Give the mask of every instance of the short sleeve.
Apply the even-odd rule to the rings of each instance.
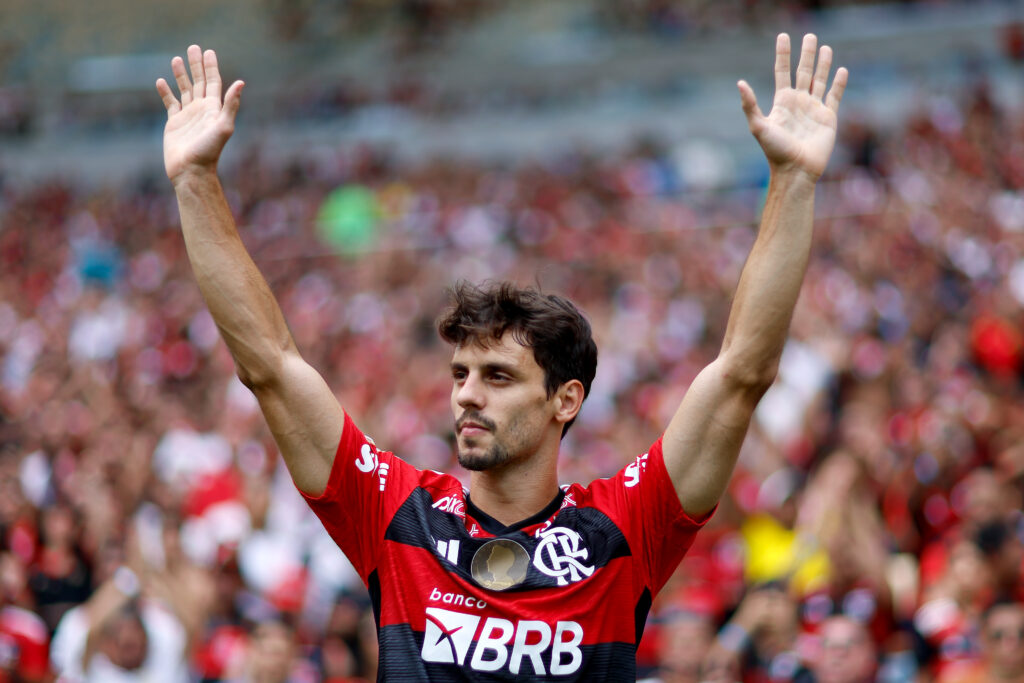
[[[395,511],[416,485],[418,470],[390,453],[379,449],[370,437],[364,434],[346,414],[344,427],[326,489],[318,496],[310,496],[300,491],[310,507],[359,573],[364,583],[377,566],[377,559],[387,525]]]
[[[596,481],[587,489],[596,505],[609,515],[626,537],[633,555],[640,564],[647,584],[655,594],[663,586],[691,546],[696,534],[713,515],[714,509],[698,518],[691,517],[683,510],[664,463],[660,438],[650,449],[610,478]]]
[[[71,609],[63,615],[58,624],[51,642],[50,655],[50,662],[60,681],[79,681],[83,679],[82,660],[85,650],[86,640],[88,633],[88,621],[83,607],[79,606]]]

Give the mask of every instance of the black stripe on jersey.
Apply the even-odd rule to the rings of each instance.
[[[378,572],[375,570],[368,576],[367,585],[376,625],[379,633],[381,622],[381,586]]]
[[[384,535],[387,540],[428,550],[438,558],[437,541],[460,540],[457,566],[437,558],[447,570],[474,584],[471,571],[472,559],[477,550],[492,539],[470,537],[461,517],[434,509],[432,497],[425,489],[417,488],[408,497],[395,514]],[[632,555],[624,534],[608,516],[596,508],[584,507],[565,507],[556,514],[549,528],[561,527],[573,530],[580,536],[583,547],[587,550],[586,563],[598,570],[614,559]],[[521,584],[509,589],[506,593],[557,586],[557,579],[538,570],[531,562],[528,568],[526,580]],[[539,539],[520,531],[501,535],[522,545],[532,560]]]
[[[652,604],[652,594],[646,586],[638,601],[634,613],[636,638],[635,645],[638,648],[646,625],[646,621]]]
[[[453,681],[490,682],[511,681],[541,681],[632,682],[636,680],[635,644],[615,642],[579,646],[582,656],[581,668],[569,675],[538,674],[534,671],[531,660],[524,656],[518,674],[513,674],[507,669],[508,663],[499,671],[487,672],[473,670],[470,665],[477,644],[475,640],[466,655],[462,666],[423,661],[421,654],[425,633],[413,631],[408,624],[398,624],[384,627],[380,633],[380,658],[378,681],[409,683],[428,681],[448,682]],[[551,649],[540,654],[546,672],[551,670]]]
[[[415,488],[396,512],[385,533],[385,539],[408,545],[420,547],[436,553],[436,540],[440,540],[469,538],[461,517],[432,508],[433,501],[429,493],[424,488]],[[460,553],[460,566],[464,553]]]
[[[560,489],[553,500],[539,512],[517,523],[506,526],[483,511],[473,504],[468,493],[465,499],[467,512],[471,518],[477,522],[482,529],[496,536],[505,535],[533,525],[541,523],[558,511],[565,496],[565,492]]]

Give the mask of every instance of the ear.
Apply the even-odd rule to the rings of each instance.
[[[582,406],[584,398],[584,388],[582,384],[579,380],[574,379],[562,384],[557,390],[555,408],[556,406],[555,418],[558,422],[564,424],[575,418]]]

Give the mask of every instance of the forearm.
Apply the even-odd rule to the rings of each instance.
[[[730,313],[721,353],[735,379],[752,385],[767,387],[774,378],[807,267],[812,237],[815,183],[813,178],[801,172],[778,171],[772,174],[758,235],[741,275]]]
[[[138,595],[140,589],[139,580],[136,574],[125,566],[117,569],[113,577],[101,584],[83,605],[88,625],[86,640],[79,665],[82,671],[88,671],[90,661],[98,650],[103,630],[112,616],[127,605]]]
[[[240,378],[250,386],[271,380],[284,352],[294,349],[294,343],[279,306],[268,285],[249,255],[240,237],[220,183],[214,170],[190,173],[174,182],[188,257],[203,297],[235,361]]]
[[[811,33],[804,37],[795,85],[790,70],[791,45],[787,34],[779,34],[776,43],[775,79],[776,93],[770,113],[765,117],[748,82],[737,83],[749,129],[761,147],[771,170],[771,179],[758,235],[740,277],[719,356],[696,376],[664,434],[663,445],[665,463],[684,510],[694,516],[711,510],[725,490],[758,401],[774,381],[809,258],[813,223],[815,183],[824,171],[835,142],[838,108],[847,79],[847,71],[840,67],[826,95],[832,52],[826,45],[816,51],[817,39]]]
[[[215,590],[211,586],[211,579],[203,570],[189,567],[180,567],[175,571],[151,571],[147,578],[147,587],[153,596],[162,601],[167,608],[172,612],[185,631],[186,650],[190,652],[200,637],[209,611],[208,606],[213,603]]]

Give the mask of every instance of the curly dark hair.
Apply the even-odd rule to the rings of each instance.
[[[437,328],[442,339],[456,346],[468,343],[486,343],[498,340],[507,332],[519,343],[532,349],[536,361],[545,373],[545,387],[549,398],[565,382],[576,379],[582,383],[585,397],[589,394],[597,363],[597,348],[592,336],[590,324],[571,301],[557,295],[545,294],[532,287],[521,288],[510,282],[486,282],[479,286],[465,281],[459,281],[449,289],[450,307],[438,321]],[[575,417],[563,427],[563,436],[574,421]]]

